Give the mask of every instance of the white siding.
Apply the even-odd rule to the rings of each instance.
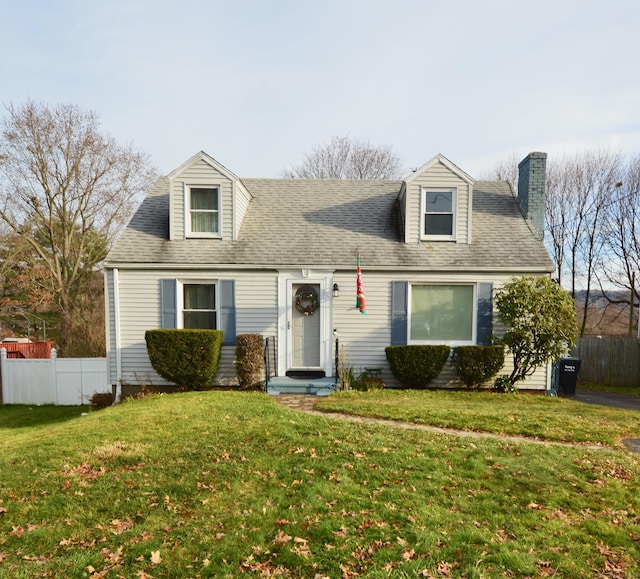
[[[333,327],[337,330],[340,347],[357,377],[367,367],[384,368],[381,377],[386,384],[392,385],[393,379],[388,370],[386,359],[385,349],[390,343],[390,306],[391,294],[389,277],[370,272],[363,268],[363,283],[365,294],[366,315],[362,315],[356,307],[356,272],[338,272],[334,277],[340,288],[340,296],[333,299]]]
[[[172,270],[152,271],[129,271],[120,269],[119,276],[123,384],[167,385],[153,370],[148,359],[144,337],[145,330],[160,327],[160,279],[235,279],[236,334],[256,333],[272,338],[274,345],[278,330],[278,272],[260,271],[235,272],[230,270],[189,272]],[[337,336],[354,372],[358,374],[368,367],[383,368],[381,377],[388,386],[399,386],[389,371],[384,350],[390,344],[391,281],[396,280],[416,283],[441,282],[492,282],[495,289],[510,278],[488,274],[478,275],[461,273],[442,275],[398,272],[394,275],[369,271],[364,267],[363,274],[367,314],[363,315],[356,309],[355,271],[342,271],[334,273],[333,280],[340,285],[340,297],[330,299],[331,329],[337,330]],[[234,347],[224,346],[219,367],[216,384],[235,384]],[[441,376],[432,383],[434,387],[462,387],[451,365],[447,364]],[[545,390],[547,381],[547,371],[543,367],[521,387],[525,389]],[[494,327],[497,335],[505,331],[497,323],[498,317],[494,309]],[[512,366],[511,358],[507,358],[503,372],[508,373]],[[110,324],[114,318],[109,315]]]
[[[220,186],[221,206],[221,214],[222,236],[226,239],[232,239],[233,231],[233,216],[232,203],[233,199],[232,188],[232,181],[203,160],[201,160],[184,170],[181,174],[171,181],[171,190],[170,195],[172,207],[172,238],[181,239],[185,237],[185,196],[184,189],[185,185],[215,185]]]
[[[236,185],[235,189],[236,193],[234,203],[235,203],[234,228],[234,241],[238,237],[244,217],[249,207],[251,197],[244,187]]]
[[[190,279],[205,280],[234,279],[236,299],[236,334],[255,333],[266,335],[275,335],[277,322],[276,275],[272,272],[188,271],[181,270],[143,271],[119,270],[120,286],[121,333],[122,353],[122,380],[124,384],[166,385],[166,381],[157,375],[151,366],[146,349],[145,330],[160,328],[160,279]],[[219,375],[216,379],[221,384],[229,384],[235,380],[235,370],[233,364],[235,349],[230,346],[224,346],[221,356]]]
[[[110,384],[115,384],[117,380],[116,355],[116,339],[114,289],[114,270],[106,270],[104,278],[105,303],[106,345],[107,365],[108,379]]]
[[[341,289],[340,298],[334,299],[333,308],[334,328],[338,329],[338,339],[356,375],[368,367],[384,368],[381,377],[387,386],[395,387],[400,386],[389,371],[385,351],[391,340],[391,281],[409,281],[414,283],[443,282],[494,282],[494,289],[509,279],[503,276],[499,279],[496,275],[449,274],[442,276],[423,274],[397,274],[390,279],[389,275],[363,270],[363,280],[366,298],[367,315],[363,316],[355,307],[355,273],[339,273],[334,276]],[[444,387],[459,388],[464,386],[457,378],[454,367],[448,362],[439,377],[433,381],[432,387]],[[533,376],[519,386],[523,389],[545,390],[547,380],[547,368],[539,368]],[[498,324],[498,316],[494,306],[494,333],[501,336],[505,329]],[[509,373],[512,368],[512,357],[507,355],[503,373]]]
[[[423,187],[451,188],[455,187],[457,191],[456,236],[456,243],[469,243],[469,211],[470,189],[469,184],[441,163],[437,163],[419,175],[413,178],[407,186],[405,197],[406,214],[405,219],[405,242],[410,243],[420,242],[421,228],[421,196]]]

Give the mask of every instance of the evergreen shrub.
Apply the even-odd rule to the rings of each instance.
[[[219,330],[189,329],[155,329],[145,331],[145,337],[149,358],[154,369],[160,376],[186,390],[201,390],[210,386],[218,369],[223,337],[223,332]]]
[[[237,336],[236,341],[236,370],[240,388],[245,389],[257,387],[263,383],[264,377],[264,341],[261,335],[257,334],[242,334]]]
[[[478,388],[484,383],[496,376],[504,364],[505,354],[503,345],[481,346],[473,345],[475,346],[461,346],[453,349],[452,358],[452,362],[461,381],[469,388]]]
[[[431,381],[440,374],[449,356],[450,350],[449,345],[402,345],[400,346],[389,346],[385,348],[386,357],[389,363],[391,371],[396,379],[406,388],[419,389],[425,389]]]

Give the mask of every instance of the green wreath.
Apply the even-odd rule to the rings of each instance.
[[[306,316],[313,315],[319,306],[319,301],[315,289],[309,286],[302,286],[295,292],[295,308],[301,313]]]

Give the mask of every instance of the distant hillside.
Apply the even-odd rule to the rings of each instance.
[[[628,292],[608,292],[606,298],[601,291],[592,291],[589,297],[588,317],[584,336],[627,336],[629,329],[629,318],[630,308],[628,303],[611,303],[611,302],[628,300]],[[586,296],[586,291],[581,291],[576,293],[576,306],[579,328],[582,323],[582,315],[584,308]],[[636,304],[632,333],[636,336],[637,328],[638,308]]]

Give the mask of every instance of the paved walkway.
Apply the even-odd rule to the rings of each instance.
[[[441,434],[455,435],[462,437],[479,439],[484,438],[495,438],[515,442],[522,442],[552,446],[571,446],[594,450],[602,450],[608,447],[596,445],[547,441],[532,438],[513,436],[498,435],[491,433],[457,430],[397,421],[380,419],[330,412],[323,412],[316,410],[316,406],[322,398],[312,395],[285,394],[274,396],[278,403],[293,409],[331,418],[347,420],[352,422],[381,424],[391,427],[426,431]],[[630,396],[577,390],[574,399],[580,402],[640,410],[640,396]],[[621,441],[629,451],[640,454],[640,439],[625,439]],[[602,396],[593,396],[600,393]]]

